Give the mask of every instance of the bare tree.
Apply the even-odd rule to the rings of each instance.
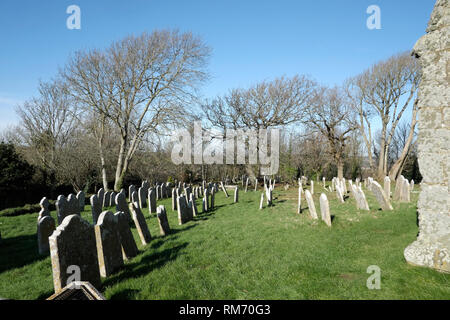
[[[120,132],[120,144],[116,168],[114,189],[118,191],[122,186],[123,180],[139,144],[147,132],[155,132],[180,120],[185,110],[184,106],[195,99],[199,85],[207,79],[208,75],[206,68],[210,50],[201,40],[190,33],[163,30],[155,31],[150,34],[144,33],[138,37],[130,36],[113,44],[105,51],[79,52],[71,59],[63,73],[71,86],[75,97],[86,107],[91,108],[111,120]]]
[[[402,53],[394,56],[384,61],[379,62],[363,73],[352,80],[354,90],[353,95],[353,101],[360,116],[359,126],[368,148],[368,152],[371,153],[371,146],[369,142],[371,137],[366,135],[366,127],[363,125],[369,123],[367,119],[372,115],[378,115],[381,123],[380,147],[378,160],[377,173],[378,177],[384,177],[388,172],[388,160],[389,148],[399,122],[406,110],[410,102],[414,100],[420,79],[420,69],[416,59],[412,58],[408,53]],[[409,144],[391,171],[390,176],[394,179],[398,174],[409,148]],[[414,132],[416,114],[417,112],[416,103],[413,102],[413,120],[411,124],[411,132]]]
[[[68,93],[68,87],[59,79],[48,82],[40,82],[38,90],[40,95],[29,100],[17,107],[16,111],[21,120],[19,130],[23,141],[29,149],[32,154],[29,158],[34,159],[35,163],[45,170],[50,174],[51,183],[55,183],[55,176],[60,169],[60,165],[62,160],[62,150],[69,144],[78,125],[76,112],[76,108]]]
[[[346,142],[349,137],[351,132],[357,128],[354,126],[353,111],[342,89],[337,87],[331,88],[322,87],[316,90],[316,94],[305,119],[305,124],[323,135],[327,140],[329,148],[328,151],[336,163],[338,170],[338,177],[343,179],[344,171],[344,161],[346,146]]]

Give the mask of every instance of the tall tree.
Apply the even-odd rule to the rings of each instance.
[[[114,43],[104,51],[77,52],[70,60],[63,73],[69,84],[76,99],[86,107],[91,109],[111,120],[120,132],[120,145],[117,159],[114,190],[120,190],[131,161],[141,141],[148,132],[155,132],[180,121],[186,110],[184,106],[192,102],[197,96],[199,87],[208,77],[207,66],[210,50],[201,39],[189,33],[180,33],[176,31],[163,30],[129,37]]]

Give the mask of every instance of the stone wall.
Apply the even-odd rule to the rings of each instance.
[[[425,35],[415,45],[413,54],[418,58],[421,65],[423,74],[419,89],[418,154],[419,168],[423,177],[418,204],[419,220],[419,234],[417,240],[407,247],[404,252],[407,262],[414,265],[430,267],[445,272],[450,272],[450,189],[449,185],[450,157],[449,147],[450,143],[450,59],[450,13],[449,0],[437,0]]]

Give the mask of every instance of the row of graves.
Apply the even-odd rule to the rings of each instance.
[[[327,188],[325,176],[322,180],[324,190],[328,192],[336,192],[337,199],[342,203],[351,196],[355,199],[356,209],[368,211],[370,210],[366,197],[361,185],[359,177],[353,182],[352,180],[340,179],[336,177],[332,179],[331,183]],[[370,177],[364,180],[364,187],[373,193],[382,211],[393,210],[391,202],[391,180],[387,175],[384,180],[384,184],[383,188],[377,181]],[[314,181],[310,180],[310,189],[304,189],[302,185],[306,185],[307,181],[307,177],[301,177],[298,181],[298,198],[297,213],[302,214],[302,197],[303,193],[309,212],[312,219],[317,220],[318,216],[312,195],[314,194]],[[395,191],[392,196],[392,201],[405,202],[410,202],[410,195],[414,188],[414,180],[409,181],[401,175],[396,181]],[[319,200],[321,215],[321,219],[331,228],[331,216],[328,198],[325,193],[321,193]]]
[[[156,213],[161,236],[165,236],[170,233],[170,229],[165,206],[161,205],[157,206],[157,200],[172,197],[172,210],[177,212],[179,225],[185,224],[199,214],[195,199],[202,199],[201,211],[205,213],[214,209],[215,195],[221,189],[229,198],[227,187],[223,182],[215,183],[203,181],[199,187],[180,182],[176,185],[169,183],[157,184],[151,187],[148,181],[143,181],[141,187],[137,188],[132,184],[128,189],[128,203],[125,188],[117,193],[101,189],[89,198],[92,216],[92,225],[80,215],[85,209],[86,198],[84,192],[80,191],[77,195],[71,194],[66,198],[63,194],[57,198],[56,205],[57,217],[56,221],[50,214],[48,198],[44,197],[40,202],[41,210],[38,216],[37,228],[38,248],[40,254],[45,255],[50,253],[51,258],[55,295],[51,297],[57,299],[59,294],[66,291],[77,281],[93,292],[91,287],[98,289],[101,285],[101,278],[110,276],[124,265],[124,261],[135,257],[139,252],[129,225],[134,224],[142,244],[147,245],[152,239],[144,214],[142,209],[147,207],[149,214]],[[238,187],[234,185],[234,202],[238,202]],[[80,276],[76,279],[71,276],[77,269]],[[103,209],[114,207],[116,212]]]

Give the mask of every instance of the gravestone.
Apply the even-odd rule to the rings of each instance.
[[[194,217],[198,215],[198,213],[197,206],[195,201],[195,197],[193,193],[191,193],[190,196],[190,207],[192,211],[192,216]]]
[[[255,186],[254,190],[256,193],[258,185],[258,180],[259,179],[255,178]]]
[[[138,203],[139,206],[139,200],[138,193],[139,192],[135,191],[131,194],[131,197],[130,202],[133,203]]]
[[[239,194],[238,196],[239,190],[237,186],[235,187],[234,196],[234,203],[237,203],[238,202]]]
[[[226,197],[228,198],[229,196],[227,191],[222,181],[221,182],[221,187],[223,191],[224,192]]]
[[[312,196],[314,193],[314,181],[312,180],[310,180],[310,190]]]
[[[43,197],[40,202],[40,205],[41,209],[38,215],[38,222],[42,217],[46,216],[50,216],[50,212],[48,208],[49,206],[49,202],[47,198],[45,197]]]
[[[402,202],[410,202],[410,186],[408,180],[404,178],[401,185],[399,201]]]
[[[397,178],[396,183],[393,198],[394,201],[399,201],[400,199],[401,194],[401,190],[403,186],[403,183],[404,179],[403,175],[401,175]]]
[[[322,193],[319,200],[320,200],[321,217],[324,222],[330,227],[331,227],[331,217],[330,213],[329,204],[327,197],[324,193]]]
[[[68,214],[68,204],[66,198],[63,196],[65,195],[59,195],[55,203],[55,205],[57,213],[57,217],[58,225],[60,225],[64,219]]]
[[[138,254],[138,249],[132,233],[129,224],[129,219],[125,213],[120,211],[115,214],[117,222],[117,226],[119,238],[122,250],[122,254],[124,259],[130,259]],[[129,211],[128,207],[127,208]]]
[[[390,176],[386,176],[384,179],[384,189],[385,195],[388,197],[386,198],[390,198],[391,181],[389,177]]]
[[[133,201],[131,200],[132,194],[136,191],[137,191],[135,186],[134,185],[130,185],[129,188],[129,194],[128,192],[129,201]]]
[[[155,189],[154,188],[150,188],[148,191],[148,202],[149,212],[150,214],[155,213],[157,213],[157,206]]]
[[[66,217],[49,238],[51,260],[52,266],[54,288],[57,293],[68,284],[67,281],[75,271],[72,266],[80,267],[79,272],[80,279],[75,279],[81,281],[87,281],[97,288],[101,286],[99,267],[94,227],[84,220],[78,215],[71,215]]]
[[[117,219],[111,211],[105,211],[101,213],[95,226],[95,232],[100,274],[103,277],[108,277],[124,265],[122,253],[122,248],[119,235]]]
[[[165,236],[170,233],[170,228],[165,207],[166,206],[161,205],[157,207],[157,216],[160,229],[160,234],[163,236]]]
[[[185,195],[182,195],[177,198],[177,202],[178,218],[179,225],[181,225],[189,221],[190,219],[190,215],[188,206]]]
[[[414,183],[415,183],[413,179],[412,179],[410,183],[410,191],[412,192],[414,189]]]
[[[53,233],[55,229],[55,220],[49,215],[44,215],[38,220],[37,227],[38,247],[38,251],[40,255],[48,254],[50,249],[49,244],[49,238]]]
[[[245,192],[247,192],[249,183],[249,178],[246,179],[245,188]]]
[[[419,233],[416,241],[411,244],[405,249],[404,254],[406,261],[413,265],[430,267],[442,272],[450,273],[450,186],[449,182],[450,160],[449,138],[450,134],[450,95],[449,82],[450,64],[449,60],[450,44],[449,38],[450,30],[450,12],[448,0],[437,0],[427,30],[427,34],[418,41],[414,48],[414,53],[422,68],[422,76],[418,94],[419,105],[418,134],[417,140],[419,169],[422,177],[420,192],[418,202],[418,211]]]
[[[129,206],[136,229],[138,232],[140,238],[143,245],[147,245],[151,240],[151,235],[147,225],[146,222],[144,215],[143,215],[141,210],[137,201],[136,202],[130,203]]]
[[[115,199],[117,194],[115,193],[117,192],[111,191],[110,198],[109,207],[114,207],[116,204]]]
[[[80,208],[80,212],[83,212],[85,209],[85,193],[83,191],[79,191],[76,196],[77,199],[79,203]]]
[[[175,211],[177,210],[177,188],[173,188],[172,191],[172,210]]]
[[[120,192],[120,193],[117,194],[115,198],[116,207],[116,211],[119,212],[123,212],[126,217],[128,222],[130,222],[133,220],[132,219],[128,204],[126,200],[125,193]]]
[[[309,190],[305,190],[305,198],[307,202],[308,206],[308,209],[310,214],[313,219],[318,219],[318,218],[315,206],[312,195],[311,194]]]
[[[339,184],[337,183],[336,183],[335,187],[336,191],[336,194],[338,199],[341,203],[345,203],[343,196],[343,192]]]
[[[102,188],[100,188],[97,193],[97,196],[99,200],[99,202],[103,209],[104,198],[105,190]]]
[[[141,209],[146,207],[146,195],[147,197],[146,189],[144,187],[140,187],[138,190],[138,195],[139,205]]]
[[[111,191],[106,191],[104,194],[102,206],[102,208],[105,208],[109,206],[110,202],[111,195]]]
[[[379,183],[375,181],[370,181],[372,182],[368,185],[371,187],[369,187],[372,192],[376,198],[382,210],[393,210],[393,208],[389,200],[385,194]]]
[[[327,187],[326,186],[326,180],[324,176],[322,179],[323,184],[323,188]]]
[[[298,189],[298,200],[297,213],[300,214],[301,212],[301,201],[302,189],[301,184]]]
[[[100,202],[97,195],[95,194],[90,197],[90,200],[91,208],[93,223],[94,225],[98,223],[97,222],[98,218],[102,211],[102,207],[100,204]]]
[[[263,209],[264,195],[264,190],[261,194],[260,203],[260,207],[259,208],[260,210]]]

